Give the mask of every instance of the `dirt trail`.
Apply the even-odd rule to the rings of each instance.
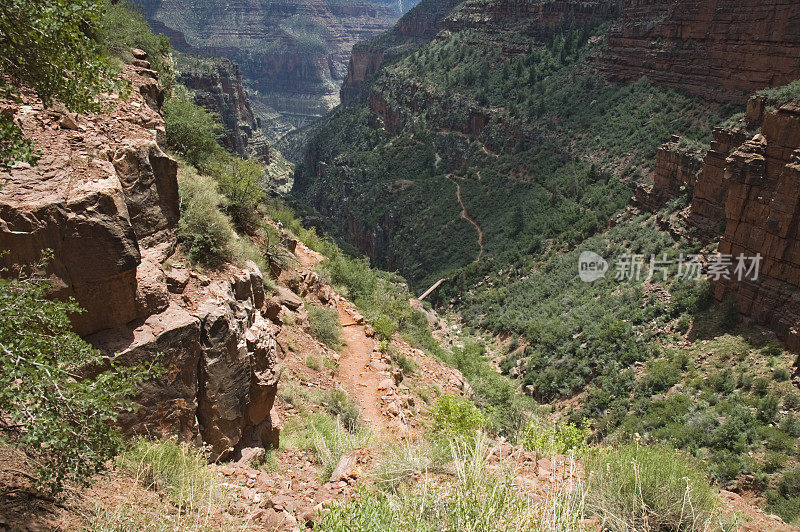
[[[449,180],[456,185],[456,197],[458,202],[461,207],[461,217],[463,218],[473,225],[477,231],[478,235],[479,252],[474,262],[478,262],[484,253],[483,238],[483,231],[479,224],[470,216],[462,199],[461,194],[460,184],[456,179],[451,176],[446,176],[448,180]]]
[[[382,381],[388,379],[385,374],[370,366],[380,362],[378,356],[373,357],[373,353],[378,346],[375,340],[367,336],[363,326],[358,324],[348,309],[340,307],[338,311],[340,323],[342,327],[342,335],[346,344],[340,352],[338,375],[343,382],[346,390],[351,397],[358,402],[361,407],[363,420],[376,434],[389,433],[389,422],[381,410],[381,391],[379,387]]]
[[[342,335],[345,345],[340,352],[338,375],[346,391],[361,407],[363,421],[377,434],[388,433],[390,429],[388,420],[381,411],[381,395],[380,384],[388,378],[386,373],[380,370],[376,365],[380,363],[376,350],[378,343],[366,334],[365,326],[357,322],[354,310],[340,304],[337,309],[339,322],[342,328]],[[324,259],[322,255],[309,249],[301,241],[297,246],[295,253],[302,268],[310,270],[319,262]]]

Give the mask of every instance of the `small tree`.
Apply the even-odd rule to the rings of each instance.
[[[66,480],[85,481],[91,475],[103,469],[105,461],[115,455],[120,440],[113,426],[119,411],[128,405],[128,399],[142,380],[153,374],[151,368],[121,367],[112,360],[107,360],[71,330],[69,315],[81,311],[74,301],[60,301],[47,298],[51,285],[39,275],[29,275],[10,280],[0,279],[0,435],[30,455],[39,466],[37,479],[43,487],[58,492]],[[42,263],[34,269],[42,271]]]

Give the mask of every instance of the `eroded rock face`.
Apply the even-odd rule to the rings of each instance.
[[[350,52],[355,43],[379,34],[391,26],[404,11],[416,4],[414,0],[402,2],[375,0],[364,0],[351,3],[330,3],[305,0],[239,0],[235,1],[209,0],[196,1],[178,0],[137,0],[154,29],[167,33],[175,47],[181,51],[209,56],[224,56],[239,64],[248,83],[255,91],[251,96],[257,113],[263,118],[270,140],[275,140],[290,130],[326,113],[338,103],[340,84],[345,75]]]
[[[47,109],[29,94],[21,104],[0,101],[0,107],[12,111],[43,156],[35,167],[20,164],[0,176],[0,182],[8,181],[0,196],[0,248],[9,252],[0,259],[11,274],[39,259],[44,248],[52,249],[54,257],[47,270],[56,285],[55,297],[73,297],[87,311],[74,317],[74,328],[94,346],[123,364],[147,366],[156,361],[165,369],[162,375],[142,384],[134,401],[139,409],[122,413],[118,422],[127,436],[168,437],[210,445],[217,458],[224,458],[245,448],[277,445],[278,436],[271,412],[277,386],[276,366],[278,357],[274,328],[260,313],[266,309],[262,274],[253,262],[242,268],[229,265],[207,277],[191,270],[176,252],[178,209],[177,164],[158,147],[164,131],[158,102],[160,89],[146,60],[138,56],[135,65],[124,68],[135,89],[125,101],[111,94],[100,97],[111,108],[108,113],[76,117]]]
[[[800,350],[800,227],[800,105],[788,104],[766,115],[760,134],[740,146],[726,161],[725,178],[728,182],[727,198],[725,202],[725,231],[719,246],[719,252],[724,254],[752,256],[758,253],[763,257],[758,280],[720,279],[714,286],[715,297],[720,300],[729,295],[736,299],[740,311],[771,327],[793,350]]]
[[[145,317],[137,307],[137,267],[141,261],[141,249],[146,246],[156,250],[155,255],[163,257],[174,250],[178,217],[177,164],[160,150],[156,141],[163,133],[163,122],[157,108],[151,108],[141,92],[134,90],[129,99],[123,100],[114,95],[101,97],[112,109],[113,120],[103,114],[90,114],[77,117],[45,108],[31,95],[26,95],[21,105],[6,103],[21,123],[26,136],[34,141],[43,156],[35,167],[19,164],[6,173],[0,173],[0,182],[5,182],[0,200],[0,248],[9,251],[0,261],[13,272],[15,265],[35,263],[44,249],[52,249],[55,257],[49,267],[59,297],[73,297],[87,311],[73,318],[74,327],[79,334],[86,335]],[[128,66],[125,72],[136,88],[145,87],[152,92],[152,70]]]
[[[247,93],[242,84],[242,76],[238,65],[224,58],[208,58],[200,59],[188,58],[185,63],[179,65],[180,74],[178,82],[195,91],[195,103],[219,115],[225,129],[221,142],[228,151],[243,156],[252,156],[261,161],[268,164],[270,160],[270,147],[261,129],[261,119],[255,116]]]
[[[740,254],[746,257],[761,256],[758,278],[748,275],[712,280],[715,298],[720,301],[731,295],[736,301],[740,312],[771,328],[794,350],[800,350],[800,106],[791,102],[768,114],[757,101],[748,106],[749,127],[756,127],[762,118],[761,131],[750,139],[742,128],[715,129],[711,149],[706,153],[700,172],[693,175],[695,165],[668,153],[677,146],[674,141],[662,147],[663,155],[657,158],[656,174],[659,185],[653,187],[643,204],[663,196],[674,197],[687,191],[691,200],[687,221],[699,231],[699,236],[711,239],[720,237],[719,253],[737,258]]]
[[[744,103],[752,92],[766,87],[783,85],[800,77],[800,4],[793,0],[651,0],[645,2],[628,0],[624,6],[622,18],[609,31],[608,48],[601,61],[601,67],[611,79],[630,82],[644,75],[656,83],[688,91],[711,101]]]

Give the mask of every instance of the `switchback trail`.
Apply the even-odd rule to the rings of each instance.
[[[474,262],[478,262],[484,253],[483,238],[483,231],[479,224],[470,216],[462,199],[461,195],[460,184],[456,179],[451,176],[446,176],[446,178],[456,185],[456,197],[458,202],[461,207],[461,217],[463,218],[473,225],[477,231],[478,237],[479,252]]]

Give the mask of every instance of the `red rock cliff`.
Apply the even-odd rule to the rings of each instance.
[[[713,101],[744,103],[752,92],[770,86],[780,86],[800,77],[800,4],[795,0],[627,0],[620,20],[613,25],[608,35],[608,48],[601,60],[601,67],[610,79],[627,82],[645,75],[656,83],[684,90]]]
[[[218,457],[238,454],[244,447],[274,445],[278,440],[272,410],[277,384],[276,368],[278,355],[273,325],[262,316],[265,300],[262,276],[257,266],[230,267],[210,278],[190,270],[176,250],[179,213],[177,164],[158,147],[165,135],[159,104],[164,98],[155,74],[140,52],[134,64],[125,68],[124,75],[132,81],[133,91],[127,99],[115,94],[100,96],[108,111],[77,116],[45,108],[32,94],[25,94],[22,103],[0,101],[0,110],[14,115],[42,155],[37,165],[18,164],[0,176],[4,185],[0,201],[0,250],[6,251],[0,262],[11,274],[38,259],[42,250],[50,248],[55,256],[47,271],[56,288],[55,297],[74,297],[86,311],[73,319],[76,331],[107,355],[115,354],[118,362],[136,364],[152,362],[157,357],[166,370],[163,376],[143,384],[136,400],[139,410],[120,414],[120,425],[128,435],[175,436],[185,441],[205,441]]]

